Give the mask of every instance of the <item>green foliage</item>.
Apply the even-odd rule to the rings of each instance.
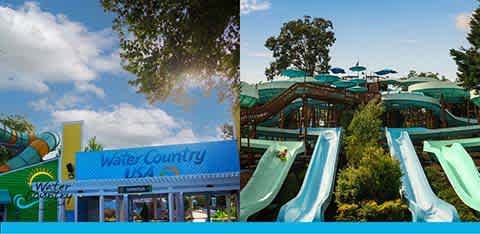
[[[226,123],[221,126],[221,137],[226,140],[233,139],[234,130],[233,129],[233,125]]]
[[[407,76],[407,78],[422,77],[434,78],[435,79],[444,81],[448,79],[443,75],[441,77],[439,73],[429,72],[418,72],[414,70],[410,70]]]
[[[360,106],[359,110],[356,111],[346,131],[345,142],[345,146],[348,163],[346,168],[339,171],[337,178],[337,183],[335,189],[335,200],[338,208],[337,213],[337,220],[351,221],[369,221],[380,220],[384,221],[395,220],[405,220],[409,213],[406,205],[400,200],[401,172],[399,162],[386,153],[379,143],[382,134],[380,130],[382,126],[381,117],[384,111],[382,103],[377,100],[372,100],[368,104]],[[381,206],[376,204],[381,202]]]
[[[10,157],[10,153],[9,151],[5,146],[1,145],[0,146],[0,165],[5,164],[6,162]]]
[[[457,66],[457,74],[458,78],[462,83],[461,85],[465,88],[469,90],[475,87],[480,81],[480,6],[473,12],[470,24],[470,31],[467,36],[467,40],[470,44],[470,47],[468,48],[461,47],[459,50],[451,49],[450,54],[456,62]]]
[[[96,141],[96,136],[89,138],[87,146],[84,149],[85,152],[102,151],[104,147],[104,146]]]
[[[369,201],[361,202],[360,205],[354,204],[343,204],[339,206],[337,216],[335,217],[337,221],[403,221],[411,219],[411,215],[406,204],[405,204],[399,199],[389,201],[379,204],[374,201]]]
[[[1,115],[0,118],[0,123],[11,129],[16,130],[14,131],[27,132],[32,134],[35,132],[35,128],[32,123],[29,122],[25,117],[18,115]]]
[[[329,52],[329,48],[334,44],[335,40],[332,22],[321,18],[313,18],[305,15],[303,19],[293,20],[286,23],[282,26],[280,33],[277,37],[272,36],[266,40],[265,44],[266,48],[272,51],[275,59],[265,71],[266,76],[270,81],[274,77],[280,74],[282,70],[291,67],[304,71],[309,75],[317,73],[327,73],[330,67],[329,63],[330,59]]]
[[[346,131],[345,144],[346,153],[349,164],[356,165],[359,161],[362,154],[362,150],[370,146],[378,145],[381,135],[380,129],[382,126],[382,122],[381,117],[385,109],[382,103],[377,100],[372,100],[366,105],[362,105],[355,113]]]
[[[335,194],[337,204],[347,204],[358,203],[365,200],[374,200],[378,202],[383,202],[400,198],[399,191],[401,184],[401,178],[402,174],[400,169],[399,162],[386,154],[382,148],[377,146],[368,146],[364,149],[358,166],[351,166],[344,169],[339,172]]]
[[[439,198],[451,204],[456,208],[461,220],[466,221],[480,221],[480,213],[472,209],[462,202],[448,181],[448,179],[442,171],[441,167],[437,165],[433,166],[428,166],[424,168],[427,177],[433,189]]]
[[[239,0],[224,1],[220,0],[205,1],[198,0],[101,0],[103,8],[114,15],[113,28],[119,34],[121,51],[120,55],[125,69],[138,77],[128,83],[137,88],[138,92],[145,94],[149,102],[164,101],[172,95],[177,102],[187,102],[187,90],[193,79],[207,86],[208,90],[216,87],[219,91],[219,96],[222,100],[226,96],[237,95],[239,83],[240,37],[240,17]]]

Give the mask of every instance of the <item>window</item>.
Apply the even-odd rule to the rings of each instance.
[[[208,221],[208,209],[209,211],[208,202],[208,195],[205,193],[196,193],[192,194],[185,194],[184,197],[184,209],[185,215],[184,220],[187,222],[204,222]]]
[[[116,197],[112,196],[105,196],[104,199],[104,211],[103,209],[104,215],[104,221],[107,222],[114,222],[119,221],[119,214],[116,213],[118,212],[117,210],[118,204],[117,206],[117,201]]]
[[[152,195],[141,195],[131,196],[130,200],[129,217],[129,221],[140,222],[168,222],[169,220],[168,199],[168,195],[164,194],[156,194]]]

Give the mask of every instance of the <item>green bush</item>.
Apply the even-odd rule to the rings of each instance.
[[[350,166],[344,169],[339,172],[335,194],[337,205],[356,203],[366,200],[374,200],[380,202],[396,199],[400,197],[399,193],[399,189],[401,185],[401,178],[402,174],[399,166],[399,162],[386,154],[382,148],[374,146],[369,146],[364,149],[358,166]]]
[[[403,203],[401,199],[396,199],[379,204],[375,201],[364,201],[359,204],[342,204],[338,209],[338,214],[334,217],[338,221],[403,221],[411,219],[411,215],[406,204]]]
[[[376,146],[381,137],[381,133],[380,129],[382,126],[382,122],[381,117],[384,111],[384,108],[382,103],[375,99],[366,105],[362,105],[355,113],[346,131],[345,143],[346,147],[345,147],[348,163],[351,165],[356,165],[360,160],[363,149],[367,146]]]
[[[337,220],[353,221],[368,221],[381,220],[385,221],[394,220],[408,220],[409,211],[407,205],[400,200],[401,172],[399,162],[386,153],[379,143],[382,135],[381,129],[382,123],[381,117],[384,111],[382,103],[377,100],[372,100],[366,105],[361,106],[355,113],[351,122],[346,131],[345,144],[346,153],[348,162],[347,167],[339,171],[337,182],[335,189],[335,199],[338,208],[336,216]]]

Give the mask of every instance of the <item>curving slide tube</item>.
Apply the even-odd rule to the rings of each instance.
[[[324,212],[329,203],[334,188],[336,168],[340,144],[341,128],[326,128],[322,129],[313,129],[318,132],[318,138],[301,189],[297,196],[281,207],[277,221],[288,222],[302,222],[323,221],[324,217]]]
[[[476,146],[480,145],[480,138],[473,138],[471,139],[462,139],[443,141],[424,141],[424,151],[433,153],[440,163],[449,180],[455,191],[463,202],[468,206],[476,211],[480,211],[480,174],[473,160],[467,151],[465,150],[464,146],[472,145]]]
[[[261,158],[252,176],[244,188],[240,191],[240,220],[245,221],[251,216],[269,205],[277,195],[280,190],[297,155],[303,153],[304,149],[304,145],[303,142],[290,141],[275,141],[250,139],[250,147],[255,148],[266,149],[266,151]],[[278,157],[279,153],[286,150],[288,153],[286,159],[282,160]],[[242,145],[246,146],[246,141],[242,138]]]
[[[33,135],[23,132],[18,132],[7,127],[2,125],[0,129],[0,142],[13,145],[20,146],[27,146],[22,152],[10,159],[4,164],[0,166],[0,173],[3,173],[12,170],[24,167],[32,164],[40,162],[44,156],[55,149],[59,144],[59,138],[55,133],[51,132],[44,132],[37,136]]]
[[[448,222],[459,221],[459,217],[455,207],[437,197],[430,187],[428,180],[424,172],[406,128],[404,129],[398,129],[386,128],[385,131],[390,153],[393,157],[399,160],[402,173],[402,190],[404,195],[408,201],[410,210],[412,214],[412,218],[414,222]]]

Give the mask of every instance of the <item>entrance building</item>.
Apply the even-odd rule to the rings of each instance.
[[[58,199],[58,221],[93,222],[173,222],[178,221],[197,222],[236,221],[239,216],[239,162],[236,141],[219,141],[203,143],[161,146],[76,153],[76,169],[69,171],[74,175],[74,179],[49,188],[49,192],[66,193],[63,199]],[[37,189],[43,186],[32,186]],[[61,191],[51,191],[56,188]],[[43,210],[39,209],[39,216]],[[66,208],[73,207],[71,211]]]

